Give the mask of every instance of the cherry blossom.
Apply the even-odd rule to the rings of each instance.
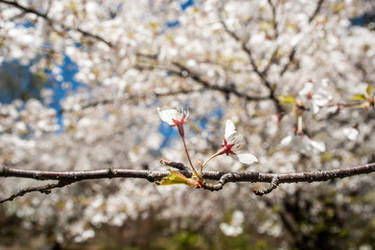
[[[310,154],[315,151],[318,152],[324,152],[326,151],[326,147],[325,143],[320,141],[314,140],[303,134],[299,134],[301,135],[291,135],[287,136],[281,140],[280,145],[285,146],[286,146],[290,145],[298,151],[305,154]]]
[[[247,164],[251,164],[255,162],[258,162],[257,158],[252,154],[250,153],[241,153],[241,151],[240,151],[242,147],[240,137],[232,121],[227,119],[226,123],[224,139],[222,146],[221,144],[222,148],[219,151],[219,155],[221,154],[225,154],[230,156],[238,160],[242,163]]]
[[[183,143],[186,155],[188,159],[190,165],[195,177],[202,181],[201,174],[198,174],[198,173],[192,162],[186,143],[184,133],[184,129],[183,125],[188,122],[187,118],[189,117],[189,113],[186,111],[182,110],[178,111],[174,109],[169,109],[161,111],[159,107],[158,110],[159,116],[161,120],[167,123],[172,127],[177,126],[180,135]]]
[[[233,212],[232,217],[229,223],[225,222],[224,222],[220,224],[220,228],[223,233],[228,236],[234,237],[239,235],[243,232],[243,228],[242,227],[245,220],[244,212],[237,210]]]
[[[241,151],[242,147],[241,139],[232,121],[227,119],[226,124],[223,142],[224,143],[220,146],[223,147],[219,150],[213,155],[206,160],[202,165],[204,167],[208,162],[209,161],[215,157],[220,155],[225,154],[239,161],[244,164],[248,164],[249,165],[255,162],[258,162],[258,160],[253,154],[249,153],[244,153]]]
[[[326,106],[333,99],[332,94],[332,90],[329,85],[329,80],[327,79],[323,79],[320,83],[316,83],[311,80],[308,80],[305,84],[303,88],[299,93],[299,95],[303,101],[313,108],[312,109],[312,110],[314,114],[318,113],[321,108]]]
[[[161,111],[158,107],[158,112],[160,119],[168,124],[172,127],[177,126],[179,133],[183,138],[184,136],[184,130],[183,125],[188,122],[190,121],[188,120],[187,120],[189,116],[189,112],[184,110],[178,111],[174,109],[169,109],[163,110]]]

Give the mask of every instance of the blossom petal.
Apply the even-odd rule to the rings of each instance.
[[[227,120],[226,123],[225,131],[225,135],[224,135],[226,139],[227,140],[228,140],[230,136],[236,133],[237,133],[237,131],[232,121],[231,120]]]
[[[321,152],[325,152],[326,151],[326,147],[324,142],[315,141],[307,137],[304,137],[307,144]]]
[[[306,82],[302,90],[300,90],[299,95],[303,96],[311,92],[312,91],[314,86],[312,82]]]
[[[179,112],[178,111],[173,109],[169,109],[161,111],[160,108],[157,108],[160,119],[164,122],[169,123],[167,124],[172,125],[174,124],[173,119],[178,120],[179,116]]]
[[[247,164],[251,164],[255,162],[258,162],[258,159],[253,155],[249,153],[241,153],[243,154],[238,154],[236,155],[238,159],[241,163]]]
[[[293,137],[294,136],[287,136],[281,140],[280,144],[283,146],[289,145],[292,141]]]
[[[357,138],[359,134],[359,133],[358,129],[352,128],[352,127],[350,128],[344,128],[342,131],[345,136],[350,140],[355,141]]]

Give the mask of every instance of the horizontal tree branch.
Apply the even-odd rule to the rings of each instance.
[[[375,163],[371,163],[355,167],[320,171],[288,173],[264,173],[248,171],[241,172],[221,171],[203,171],[203,178],[207,180],[219,181],[215,184],[205,183],[202,188],[214,191],[221,190],[226,183],[233,182],[266,183],[271,183],[270,187],[263,191],[254,191],[255,194],[260,195],[267,194],[276,188],[279,184],[286,183],[303,183],[320,182],[340,178],[375,172]],[[17,197],[22,196],[27,193],[36,192],[49,193],[51,189],[63,187],[79,181],[98,179],[125,178],[130,178],[145,179],[151,182],[157,182],[171,173],[166,170],[145,170],[123,169],[112,169],[67,171],[53,171],[31,170],[12,168],[4,166],[0,168],[0,177],[6,178],[7,177],[26,178],[40,180],[54,180],[59,182],[52,184],[48,184],[44,186],[34,187],[24,189],[6,199],[0,200],[0,203],[12,200]],[[184,164],[170,161],[161,161],[162,165],[164,165],[176,168],[187,177],[191,177],[191,172],[187,171]]]

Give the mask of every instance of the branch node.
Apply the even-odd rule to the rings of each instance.
[[[3,166],[2,169],[2,171],[1,171],[5,177],[7,177],[9,172],[10,172],[9,169],[9,167],[5,166]]]
[[[115,172],[114,172],[113,168],[108,168],[108,178],[111,179],[115,176]]]

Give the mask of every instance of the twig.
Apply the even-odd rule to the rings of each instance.
[[[325,0],[319,0],[313,13],[312,14],[309,18],[309,23],[311,23],[315,18],[318,14],[321,8],[324,1]]]
[[[268,89],[269,93],[269,99],[273,102],[276,107],[277,111],[278,114],[282,114],[284,113],[284,109],[275,94],[275,90],[272,85],[267,78],[265,73],[262,72],[257,65],[253,56],[252,50],[247,46],[246,45],[246,44],[235,32],[230,30],[227,26],[223,19],[220,20],[225,31],[235,40],[241,45],[242,49],[246,54],[254,71],[260,79],[263,85]]]
[[[288,69],[291,64],[294,60],[295,55],[297,50],[297,48],[299,44],[298,43],[294,46],[293,47],[288,56],[288,61],[284,66],[282,70],[280,72],[280,76],[284,76],[283,75]],[[309,18],[308,22],[311,23],[315,18],[318,14],[321,8],[324,1],[325,0],[319,0],[313,12]]]
[[[27,178],[39,180],[58,180],[58,183],[32,188],[28,188],[19,192],[4,200],[2,202],[8,201],[27,193],[37,191],[47,193],[52,189],[61,187],[84,180],[122,178],[134,178],[145,179],[151,182],[157,181],[170,174],[170,172],[165,170],[159,171],[126,169],[110,169],[78,171],[47,171],[10,168],[3,166],[0,170],[0,177],[8,177]],[[204,171],[202,177],[206,180],[217,180],[218,184],[204,184],[203,188],[213,191],[217,191],[223,188],[226,183],[231,182],[269,183],[274,184],[288,183],[319,182],[331,180],[337,178],[341,178],[375,172],[375,163],[370,163],[365,165],[350,168],[336,169],[324,171],[301,172],[293,173],[281,173],[277,174],[253,172],[247,171],[241,172],[219,171]],[[184,164],[164,160],[164,164],[170,166],[182,169]],[[192,175],[191,171],[184,170],[180,170],[181,173],[188,177]],[[270,192],[276,188],[272,186]]]
[[[163,165],[172,167],[182,171],[188,171],[188,167],[187,169],[186,166],[182,163],[174,162],[166,160],[160,160],[160,164]]]
[[[196,92],[200,92],[204,90],[204,88],[200,88],[198,89],[182,89],[174,91],[164,92],[156,92],[154,93],[156,97],[160,97],[171,96],[181,95],[188,94]]]
[[[60,181],[58,182],[53,184],[49,184],[35,187],[30,187],[23,189],[16,193],[12,195],[5,199],[1,200],[0,199],[0,204],[5,202],[14,200],[15,198],[23,196],[28,193],[34,192],[38,192],[46,194],[50,194],[51,193],[51,189],[64,187],[74,182],[75,181]]]
[[[272,13],[272,25],[274,32],[273,40],[277,40],[278,36],[279,36],[278,29],[278,23],[276,18],[277,16],[276,10],[276,6],[272,3],[272,0],[268,0],[268,5],[270,6]],[[267,64],[264,68],[261,73],[264,75],[267,75],[268,71],[273,64],[277,54],[278,54],[279,47],[278,44],[271,55],[270,59]]]

